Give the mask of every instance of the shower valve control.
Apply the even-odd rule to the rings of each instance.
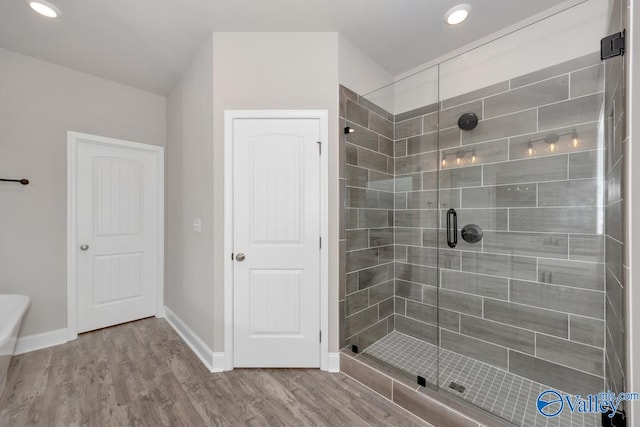
[[[479,225],[473,224],[468,224],[463,227],[461,231],[461,236],[466,242],[471,243],[477,243],[482,239],[483,235],[483,231]]]

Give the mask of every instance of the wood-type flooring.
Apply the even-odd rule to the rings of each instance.
[[[0,427],[41,426],[280,426],[429,426],[424,422],[343,374],[332,374],[312,369],[238,369],[223,373],[210,373],[164,319],[149,318],[80,335],[77,340],[58,346],[16,356],[12,359],[5,391],[0,398]]]

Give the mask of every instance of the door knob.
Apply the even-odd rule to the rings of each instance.
[[[85,251],[89,249],[89,246],[86,244],[84,244],[80,246],[80,249],[83,251]]]
[[[245,254],[243,253],[238,253],[235,258],[237,261],[241,262],[245,260]]]

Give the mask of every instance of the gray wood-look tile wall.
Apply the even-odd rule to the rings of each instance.
[[[617,110],[610,140],[602,141],[602,106],[620,105],[621,90],[610,96],[605,90],[622,75],[595,53],[445,101],[421,108],[393,116],[341,86],[341,122],[357,131],[342,139],[344,200],[345,278],[341,293],[342,345],[359,344],[361,350],[394,329],[571,393],[601,392],[606,385],[615,390],[622,389],[624,360],[622,236],[622,177],[624,166],[623,112]],[[485,231],[482,243],[470,244],[459,239],[457,249],[448,249],[444,231],[444,213],[451,207],[457,208],[459,228],[468,223],[479,224]],[[481,119],[476,130],[460,131],[457,126],[458,115],[472,111]],[[468,151],[460,165],[455,162],[458,150]],[[393,123],[393,142],[390,137],[388,121]],[[551,137],[555,144],[551,146],[543,139]]]
[[[340,86],[340,118],[341,130],[348,126],[356,131],[349,134],[340,133],[340,153],[341,157],[340,184],[344,214],[341,214],[342,223],[340,227],[340,263],[342,271],[339,293],[339,304],[341,316],[340,333],[340,347],[354,343],[362,350],[394,329],[394,178],[395,162],[393,154],[394,116],[350,90]]]

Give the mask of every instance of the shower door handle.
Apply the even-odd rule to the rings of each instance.
[[[458,232],[457,227],[457,214],[454,208],[447,210],[446,226],[447,240],[448,246],[452,248],[456,247],[457,243],[457,236]]]

